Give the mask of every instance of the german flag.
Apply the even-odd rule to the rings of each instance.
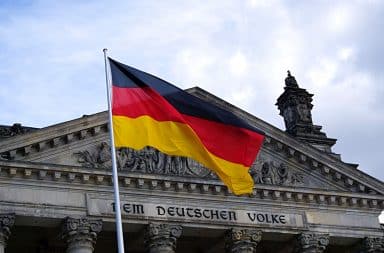
[[[264,134],[230,112],[206,101],[194,96],[171,84],[157,77],[126,65],[109,58],[112,80],[112,116],[115,147],[128,147],[139,150],[147,146],[153,147],[166,154],[171,155],[188,157],[193,159],[215,172],[224,183],[234,194],[238,195],[252,192],[254,183],[248,171],[261,147],[264,138]]]

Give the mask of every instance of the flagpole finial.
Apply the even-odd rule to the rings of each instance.
[[[105,53],[109,50],[106,48],[104,48],[103,51]]]

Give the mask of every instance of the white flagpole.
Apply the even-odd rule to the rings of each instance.
[[[114,199],[115,207],[116,227],[117,235],[118,249],[118,253],[124,253],[124,243],[122,225],[121,215],[120,202],[119,188],[118,181],[118,177],[116,161],[116,154],[114,142],[112,118],[111,99],[111,83],[108,70],[107,49],[103,49],[105,66],[106,83],[107,89],[108,112],[109,120],[109,128],[111,148],[112,166],[113,181],[114,189]]]

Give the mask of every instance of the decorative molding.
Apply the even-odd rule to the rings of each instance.
[[[4,248],[11,233],[11,228],[13,227],[15,220],[15,214],[11,213],[9,214],[0,214],[0,243]]]
[[[305,232],[300,234],[297,238],[296,253],[320,253],[324,252],[329,243],[329,235],[327,234],[313,233],[309,232]]]
[[[331,180],[336,184],[340,186],[350,190],[352,192],[356,192],[374,194],[378,194],[378,192],[374,190],[370,187],[359,180],[359,176],[353,177],[355,169],[344,163],[339,160],[327,155],[328,158],[322,162],[314,157],[311,157],[299,151],[294,147],[283,143],[283,147],[278,148],[282,144],[281,140],[278,140],[270,136],[266,136],[264,142],[263,149],[268,150],[272,150],[279,153],[284,157],[292,159],[298,163],[303,164],[301,165],[306,166],[313,171],[317,171],[325,177],[327,177]],[[338,163],[338,170],[334,169],[333,167],[327,166],[325,162],[331,159],[328,163],[332,164]],[[383,192],[381,185],[374,185],[381,189],[381,192]],[[350,173],[346,173],[347,170]],[[351,169],[353,170],[351,174]]]
[[[371,208],[376,210],[380,210],[384,208],[384,197],[381,195],[349,192],[327,191],[289,187],[269,185],[262,185],[256,184],[253,193],[242,197],[248,198],[265,199],[263,200],[294,202],[304,204],[311,204],[315,203],[327,206],[337,206],[345,208]],[[28,184],[29,179],[33,184],[38,180],[44,181],[44,183],[67,183],[77,185],[86,185],[89,187],[111,186],[112,182],[112,176],[110,171],[89,169],[71,166],[57,165],[44,165],[20,162],[0,161],[1,178],[8,178],[11,180],[23,180],[23,184]],[[154,175],[148,174],[146,175],[130,172],[123,171],[119,173],[119,180],[122,187],[133,189],[146,189],[164,191],[162,190],[217,195],[228,195],[229,191],[220,181],[195,178],[171,177],[164,175]]]
[[[151,147],[147,147],[139,151],[127,148],[122,148],[117,150],[117,161],[119,170],[123,171],[136,172],[147,174],[155,174],[175,176],[194,177],[206,179],[217,179],[216,175],[196,161],[188,158],[166,155]],[[250,169],[250,173],[256,184],[261,184],[285,186],[304,186],[309,179],[307,175],[301,172],[294,170],[288,163],[278,162],[266,159],[261,153]],[[267,137],[263,148],[271,148],[279,152],[283,152],[287,157],[291,157],[296,159],[298,163],[308,166],[309,169],[316,170],[323,176],[327,177],[340,187],[348,189],[353,192],[360,192],[372,194],[377,194],[377,192],[355,180],[313,159],[286,146],[282,143],[269,137]],[[84,167],[100,169],[111,168],[110,148],[108,143],[103,142],[96,146],[82,151],[74,153],[78,163]]]
[[[384,191],[378,182],[373,182],[373,186],[379,190],[375,190],[366,184],[360,182],[361,176],[370,180],[369,178],[359,174],[354,173],[355,169],[344,163],[328,155],[326,159],[321,154],[323,162],[319,160],[320,158],[311,157],[300,150],[303,144],[297,143],[298,148],[288,144],[286,138],[279,140],[270,136],[266,136],[262,150],[269,150],[279,154],[287,158],[322,174],[340,186],[348,189],[353,192],[357,192],[373,194],[383,193]],[[19,147],[15,149],[15,145],[12,145],[13,148],[7,151],[3,150],[0,154],[0,160],[10,160],[25,159],[25,156],[32,155],[56,147],[52,144],[61,145],[68,144],[86,137],[91,137],[95,135],[108,132],[108,125],[104,123],[84,129],[67,133],[63,135],[48,139],[39,139],[34,143],[28,142],[29,144]],[[102,162],[103,160],[98,159],[99,154],[94,150],[88,150],[89,154],[81,153],[87,151],[85,150],[74,156],[82,162],[78,163],[87,167],[99,168],[103,168],[107,167],[108,161]],[[190,171],[191,176],[196,176],[206,178],[215,178],[215,175],[211,173],[202,166],[192,161],[188,161],[188,165],[194,171]],[[324,162],[331,164],[337,164],[338,169],[325,165]],[[124,159],[121,159],[119,163],[124,163]],[[346,184],[343,182],[352,182],[352,184]],[[172,167],[170,171],[176,171]],[[175,160],[170,163],[177,163]],[[17,142],[22,145],[23,142]],[[40,134],[39,131],[35,133]],[[97,117],[100,117],[100,113]],[[316,156],[319,154],[313,154]]]
[[[108,124],[103,123],[102,125],[96,125],[85,129],[81,129],[77,131],[69,132],[59,136],[57,134],[53,137],[46,139],[36,138],[35,142],[28,141],[29,145],[21,142],[21,146],[16,148],[14,147],[6,151],[5,150],[1,151],[0,156],[0,160],[15,160],[22,159],[30,155],[33,155],[40,152],[59,147],[60,146],[69,144],[76,140],[81,140],[98,135],[102,133],[108,133]],[[36,131],[36,135],[40,135],[40,131]],[[4,140],[8,142],[8,139]]]
[[[177,239],[181,236],[182,232],[182,227],[178,225],[163,224],[159,224],[149,223],[146,229],[145,234],[145,247],[147,248],[147,252],[151,253],[155,253],[166,252],[171,253],[176,251],[176,245]]]
[[[260,230],[253,230],[245,229],[233,228],[231,229],[226,231],[225,238],[225,244],[226,252],[231,253],[237,253],[256,252],[256,248],[258,243],[261,241],[262,235],[262,231]]]
[[[102,227],[102,219],[89,219],[84,217],[80,218],[75,218],[67,217],[64,221],[62,229],[62,239],[66,240],[67,246],[67,252],[77,252],[76,249],[86,249],[91,251],[89,252],[93,252],[97,237],[97,234],[101,231]]]
[[[139,151],[128,148],[122,148],[117,150],[117,159],[118,167],[121,171],[138,172],[148,174],[157,174],[173,176],[196,177],[211,179],[217,179],[217,176],[199,163],[189,158],[167,155],[151,147],[147,147]],[[275,162],[259,157],[250,170],[250,172],[256,184],[282,185],[289,186],[303,186],[306,179],[304,174],[293,170],[287,164],[283,163],[278,164]],[[111,163],[110,146],[105,142],[102,143],[93,148],[74,153],[78,158],[77,162],[86,167],[91,168],[96,168],[105,169],[111,167]]]

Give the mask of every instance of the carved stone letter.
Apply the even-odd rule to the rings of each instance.
[[[161,224],[156,224],[150,223],[147,227],[145,234],[145,244],[148,253],[174,253],[176,249],[176,245],[177,239],[181,236],[182,232],[182,227],[177,225]]]
[[[4,253],[4,249],[6,248],[6,244],[9,237],[11,233],[10,230],[11,228],[14,224],[15,218],[15,214],[0,214],[0,253]]]
[[[66,241],[67,245],[67,253],[91,253],[93,252],[97,237],[97,234],[101,231],[102,227],[102,220],[100,219],[77,218],[73,218],[67,217],[64,221],[62,234],[62,238]]]
[[[226,252],[231,253],[252,253],[256,252],[256,249],[257,245],[261,240],[262,232],[257,230],[240,229],[232,228],[226,232],[225,240]]]
[[[329,243],[329,235],[327,234],[322,234],[305,232],[300,234],[297,239],[297,245],[296,252],[299,253],[320,253],[324,252],[326,248]]]

